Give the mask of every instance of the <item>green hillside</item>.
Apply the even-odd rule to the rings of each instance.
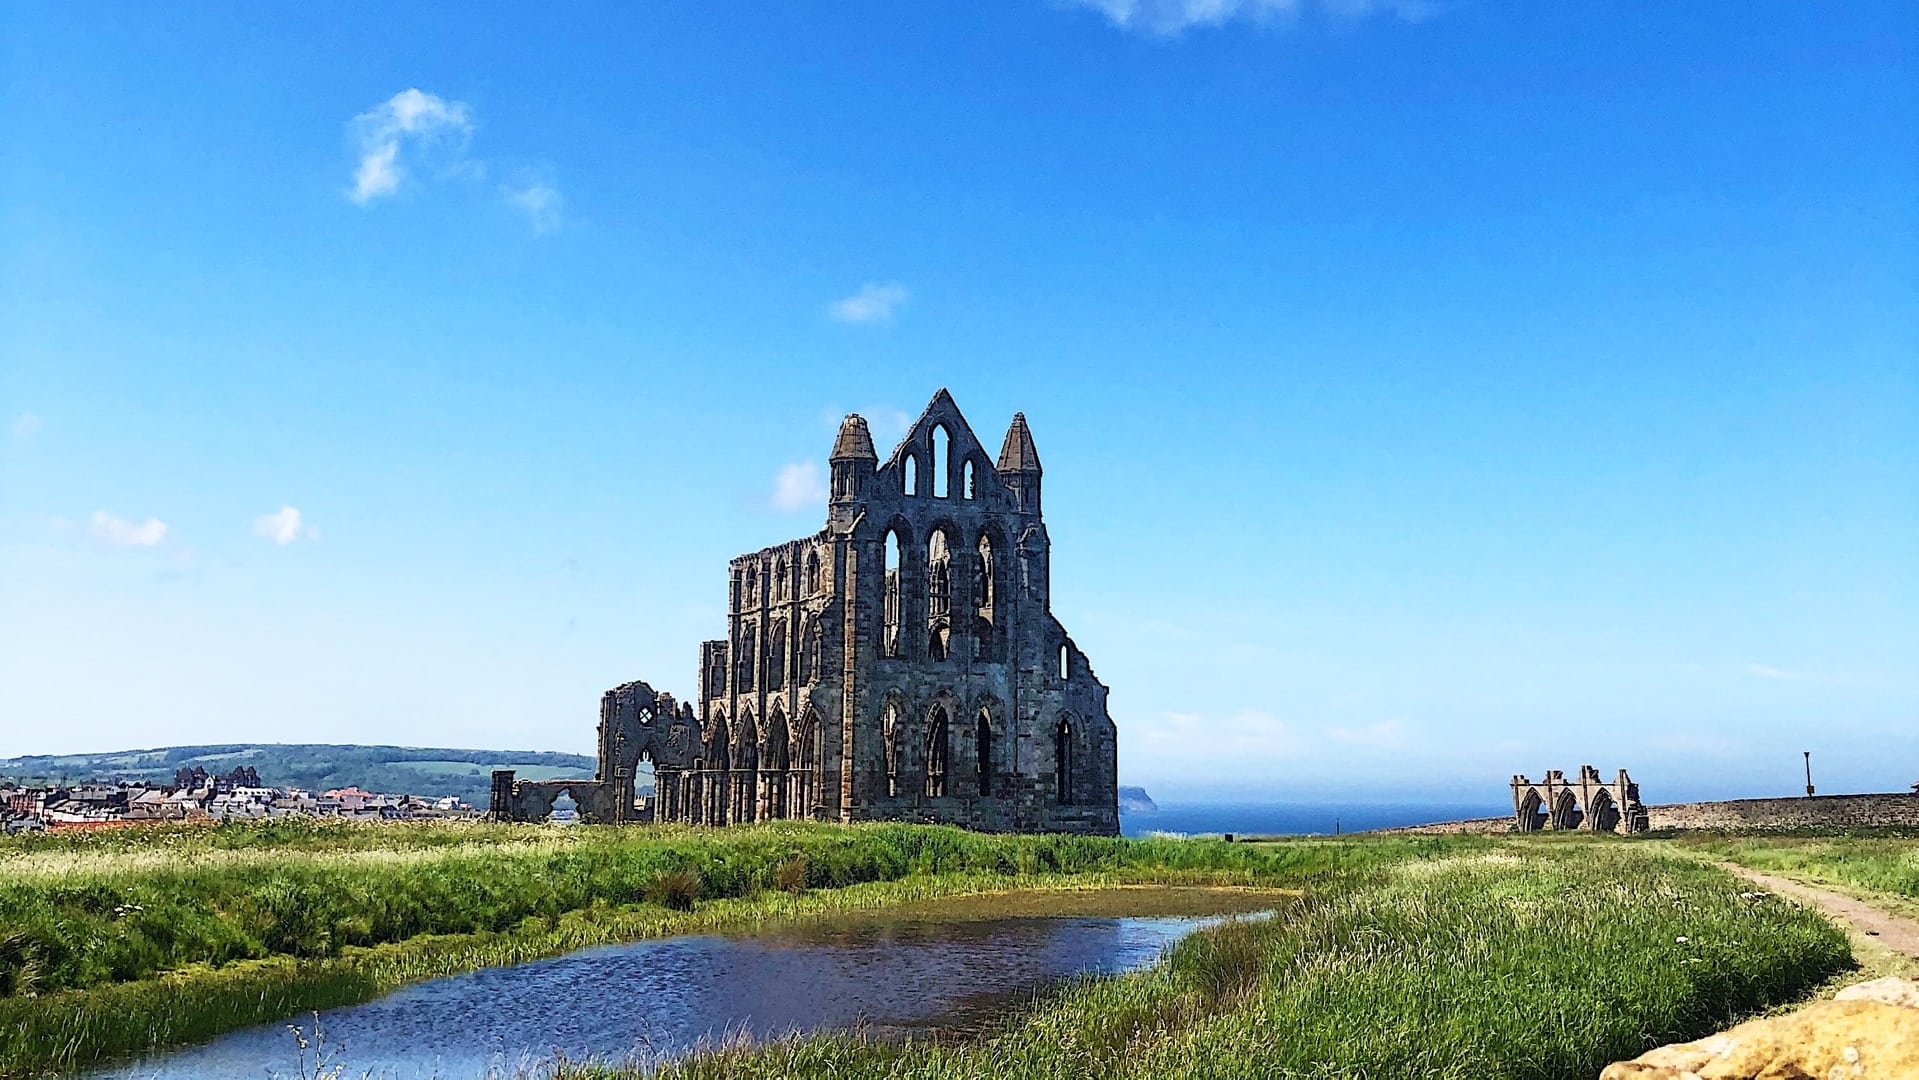
[[[372,791],[437,796],[456,795],[477,806],[486,805],[492,769],[512,768],[524,779],[593,775],[597,762],[589,756],[571,753],[325,744],[221,744],[132,750],[89,754],[41,755],[0,759],[0,780],[21,783],[72,783],[125,780],[171,782],[177,769],[199,766],[212,775],[244,765],[256,770],[263,784],[319,790],[355,786]]]

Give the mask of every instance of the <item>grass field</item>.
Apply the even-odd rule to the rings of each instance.
[[[363,825],[282,821],[263,824],[123,830],[13,838],[0,851],[0,1074],[78,1062],[206,1037],[233,1028],[368,998],[411,980],[560,953],[593,944],[839,906],[868,906],[946,893],[1037,884],[1153,882],[1307,883],[1414,850],[1409,843],[1364,850],[1340,845],[1267,849],[1220,843],[1061,837],[995,837],[936,827],[782,825],[723,831],[664,828],[605,829],[494,825]]]
[[[1919,829],[1885,829],[1842,832],[1772,833],[1762,834],[1684,833],[1672,841],[1683,849],[1710,855],[1756,869],[1866,892],[1886,894],[1919,903]]]
[[[1737,881],[1684,852],[1603,838],[1393,837],[1270,843],[987,836],[939,827],[778,825],[728,830],[281,823],[49,835],[0,842],[0,1075],[13,1075],[186,1041],[377,995],[409,981],[545,956],[599,943],[981,891],[1144,882],[1231,883],[1303,888],[1307,896],[1280,921],[1230,926],[1189,939],[1159,969],[1062,991],[985,1043],[904,1048],[836,1037],[721,1052],[676,1067],[679,1075],[959,1076],[1002,1075],[1545,1077],[1576,1074],[1665,1039],[1700,1035],[1732,1017],[1796,999],[1850,963],[1844,938],[1819,918],[1776,899],[1743,897]]]
[[[1184,941],[1154,970],[1076,986],[982,1042],[894,1044],[836,1035],[719,1050],[667,1068],[658,1076],[683,1080],[725,1077],[944,1078],[1000,1077],[1407,1078],[1548,1080],[1596,1075],[1605,1064],[1662,1042],[1697,1037],[1743,1015],[1803,996],[1850,962],[1842,935],[1822,919],[1778,899],[1742,897],[1738,882],[1695,860],[1626,845],[1512,844],[1496,850],[1398,861],[1359,878],[1328,885],[1283,919],[1227,924]],[[559,1072],[577,1078],[638,1077],[639,1071],[579,1065]]]

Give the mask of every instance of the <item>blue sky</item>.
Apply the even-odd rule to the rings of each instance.
[[[726,558],[818,527],[817,477],[840,414],[864,411],[884,444],[943,384],[991,446],[1023,409],[1046,462],[1057,610],[1113,691],[1124,779],[1178,798],[1501,797],[1511,772],[1629,766],[1651,799],[1793,792],[1805,749],[1825,790],[1894,789],[1919,779],[1919,21],[1909,4],[1006,0],[1000,2],[519,6],[9,5],[0,72],[0,755],[219,741],[335,741],[589,749],[599,691],[631,677],[690,693],[698,640],[720,633]]]

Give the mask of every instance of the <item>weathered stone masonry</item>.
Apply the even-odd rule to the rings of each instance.
[[[1511,784],[1515,814],[1513,826],[1516,831],[1563,830],[1609,831],[1629,834],[1646,830],[1648,822],[1646,810],[1641,803],[1638,786],[1622,768],[1611,783],[1602,780],[1597,769],[1586,764],[1570,782],[1561,770],[1548,770],[1543,781],[1536,784],[1523,775],[1514,775]]]
[[[635,682],[608,692],[602,704],[599,776],[592,781],[530,782],[495,773],[494,815],[519,820],[544,818],[561,792],[570,792],[590,820],[622,821],[634,818],[633,771],[642,758],[654,764],[656,820],[716,825],[777,818],[943,822],[990,830],[1117,834],[1116,730],[1107,710],[1107,690],[1050,609],[1050,541],[1042,516],[1040,459],[1024,416],[1016,413],[996,459],[989,456],[943,388],[883,464],[862,417],[847,416],[833,448],[827,525],[817,533],[731,560],[727,636],[700,645],[698,710]]]

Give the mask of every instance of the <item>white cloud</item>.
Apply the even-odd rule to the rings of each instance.
[[[22,413],[9,426],[9,433],[12,438],[19,441],[26,441],[31,439],[41,430],[42,422],[39,417],[31,413]]]
[[[865,284],[854,294],[829,304],[829,315],[835,320],[848,323],[867,324],[891,321],[896,310],[908,300],[911,292],[898,282]]]
[[[402,151],[437,155],[454,171],[464,165],[463,151],[474,126],[469,105],[410,88],[354,118],[351,125],[357,137],[359,158],[349,198],[362,205],[396,193],[408,175]]]
[[[320,533],[317,529],[305,524],[300,510],[291,506],[284,506],[275,513],[262,515],[255,519],[253,526],[254,535],[281,545],[285,545],[301,539],[317,539]]]
[[[505,188],[505,197],[508,204],[526,214],[536,235],[544,235],[559,229],[563,222],[564,197],[554,185],[547,181],[536,179]]]
[[[778,475],[772,499],[773,506],[780,510],[793,511],[824,505],[828,494],[827,485],[817,462],[809,461],[785,465]]]
[[[118,518],[103,511],[96,511],[92,516],[89,528],[90,536],[114,546],[125,547],[154,547],[163,541],[168,531],[168,525],[152,516],[144,522],[137,524]]]
[[[1214,27],[1235,21],[1269,23],[1294,18],[1308,11],[1316,11],[1332,19],[1355,20],[1373,16],[1386,16],[1409,22],[1420,22],[1438,13],[1442,5],[1434,0],[1064,0],[1069,5],[1095,10],[1118,28],[1169,37],[1195,27]]]

